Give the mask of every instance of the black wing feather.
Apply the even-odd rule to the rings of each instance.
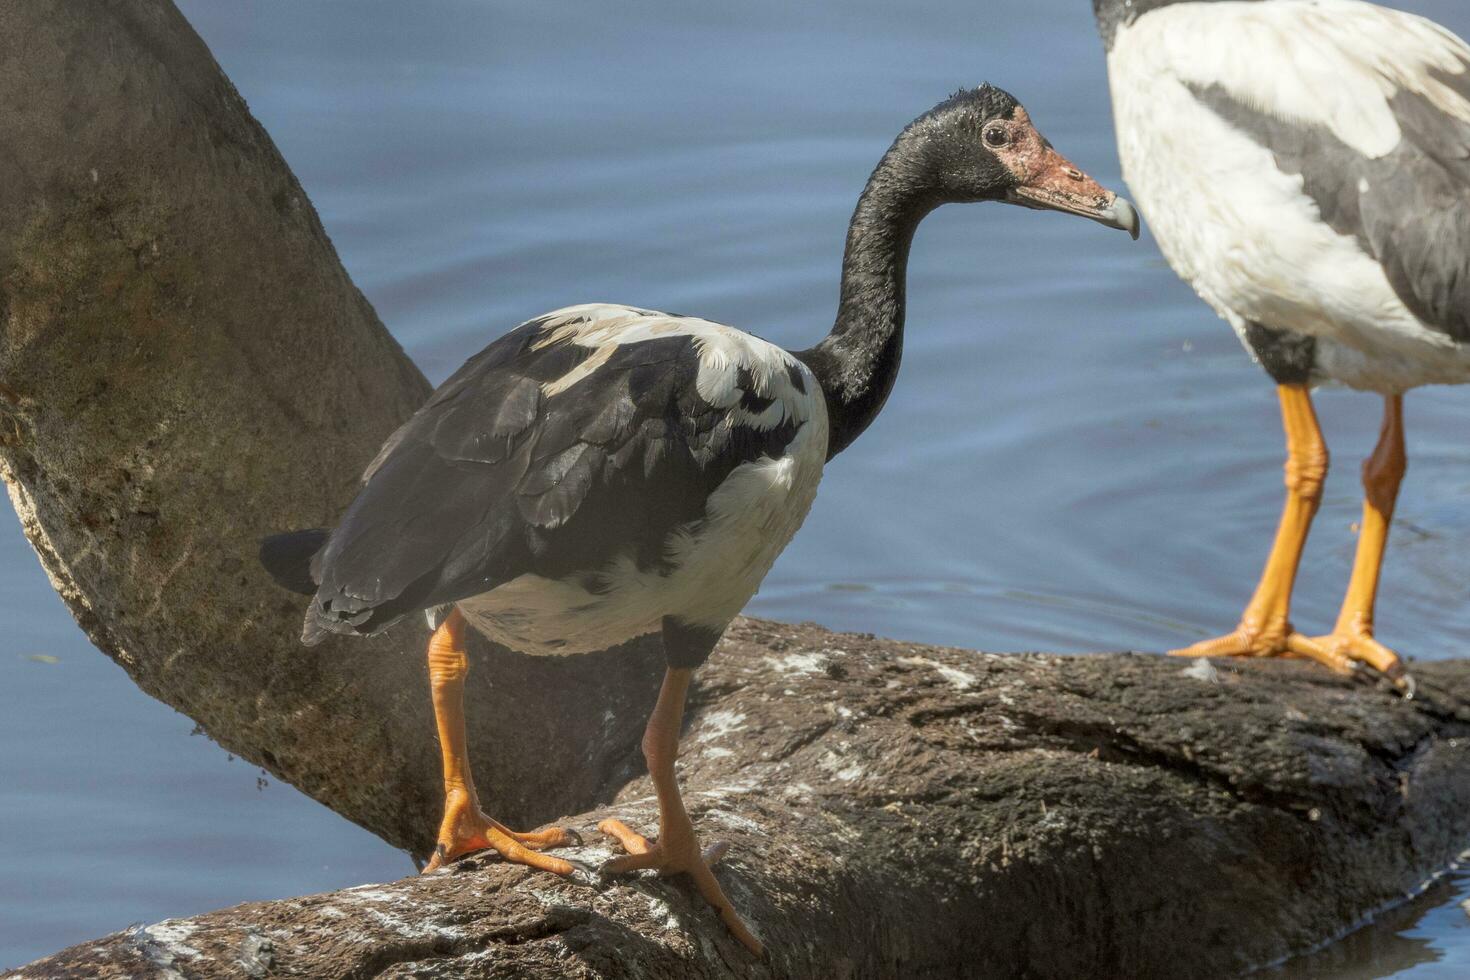
[[[314,560],[326,543],[330,532],[324,529],[310,529],[273,535],[261,541],[258,559],[277,584],[291,591],[306,595],[314,595],[319,587],[313,572]]]
[[[1355,236],[1361,248],[1379,262],[1399,299],[1426,325],[1470,344],[1470,123],[1445,113],[1421,93],[1400,90],[1389,102],[1403,135],[1398,147],[1381,158],[1368,158],[1341,140],[1325,126],[1282,119],[1238,99],[1218,85],[1192,87],[1197,98],[1225,120],[1272,152],[1281,171],[1302,176],[1304,192],[1317,203],[1322,220],[1341,234]],[[1431,69],[1436,79],[1470,100],[1470,74],[1451,75]]]
[[[1400,146],[1376,168],[1386,193],[1364,195],[1363,219],[1366,235],[1397,294],[1420,320],[1447,333],[1461,343],[1470,343],[1470,123],[1447,115],[1417,93],[1398,93],[1391,102],[1405,137]],[[1470,75],[1450,76],[1434,71],[1437,78],[1470,100]]]
[[[563,377],[595,351],[566,341],[542,346],[544,319],[522,325],[467,362],[387,444],[367,472],[364,486],[320,555],[321,585],[306,624],[308,640],[323,631],[372,633],[412,612],[479,594],[527,572],[558,579],[578,572],[593,577],[620,554],[631,554],[641,567],[667,571],[666,541],[674,529],[701,519],[709,496],[738,464],[783,453],[801,423],[789,419],[767,432],[732,424],[729,411],[707,404],[695,389],[700,357],[691,337],[679,333],[619,346],[583,380],[549,396],[542,384]]]

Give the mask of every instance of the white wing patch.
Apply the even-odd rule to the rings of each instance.
[[[1464,76],[1470,68],[1470,48],[1451,32],[1426,19],[1357,0],[1221,0],[1209,3],[1180,3],[1153,10],[1118,32],[1112,54],[1120,60],[1148,62],[1160,73],[1203,87],[1216,83],[1245,104],[1282,118],[1325,125],[1342,141],[1371,159],[1391,153],[1403,137],[1388,100],[1401,91],[1418,92],[1444,113],[1470,122],[1470,102],[1434,75]]]
[[[543,336],[533,345],[536,350],[565,342],[595,349],[593,354],[566,375],[542,385],[548,397],[567,390],[591,375],[621,346],[672,336],[690,336],[701,360],[695,387],[702,398],[714,407],[730,410],[729,423],[766,431],[789,419],[799,422],[808,421],[814,381],[808,381],[805,394],[790,383],[792,369],[805,376],[805,368],[783,349],[735,328],[698,318],[676,316],[616,304],[586,304],[558,309],[544,317]],[[773,403],[757,414],[738,408],[741,399],[740,370],[747,372],[754,394]]]

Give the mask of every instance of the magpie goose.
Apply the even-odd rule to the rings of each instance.
[[[1286,506],[1263,576],[1234,633],[1175,652],[1187,656],[1300,656],[1348,673],[1366,664],[1392,679],[1408,695],[1414,690],[1400,657],[1374,636],[1375,598],[1394,505],[1406,464],[1402,406],[1404,393],[1418,385],[1470,383],[1470,47],[1448,30],[1423,18],[1356,0],[1093,0],[1104,41],[1123,173],[1172,267],[1228,322],[1278,387],[1287,445]],[[1303,545],[1320,500],[1329,457],[1308,392],[1329,381],[1382,395],[1385,407],[1378,443],[1361,470],[1365,501],[1355,563],[1337,624],[1327,636],[1309,637],[1294,631],[1288,609]]]
[[[560,828],[519,835],[482,813],[471,776],[462,709],[466,628],[528,655],[569,655],[606,649],[641,635],[661,634],[668,669],[642,745],[659,800],[659,835],[652,844],[616,820],[601,826],[628,851],[608,864],[610,874],[645,868],[688,873],[737,937],[758,954],[761,947],[722,892],[699,848],[675,778],[678,735],[689,681],[797,530],[813,501],[825,463],[868,428],[893,387],[900,360],[909,247],[920,219],[942,203],[997,201],[1066,212],[1138,235],[1136,212],[1056,153],[1012,96],[989,85],[959,92],[907,125],[873,172],[850,221],[835,326],[817,346],[793,354],[749,334],[708,320],[607,303],[566,307],[523,323],[470,359],[385,443],[336,529],[279,534],[262,544],[262,561],[282,585],[313,594],[302,637],[309,645],[330,633],[370,635],[423,610],[430,616],[429,673],[443,756],[445,809],[429,871],[470,850],[492,847],[508,860],[567,875],[573,866],[540,850],[570,842]]]

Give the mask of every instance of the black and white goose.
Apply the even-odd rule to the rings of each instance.
[[[1187,655],[1305,656],[1347,673],[1366,663],[1412,693],[1402,660],[1374,637],[1374,606],[1382,557],[1405,461],[1402,396],[1417,385],[1470,383],[1470,47],[1446,29],[1420,17],[1354,0],[1093,0],[1105,47],[1123,172],[1169,263],[1233,328],[1278,386],[1288,448],[1286,508],[1262,578],[1234,633],[1175,652]],[[1365,508],[1354,568],[1337,624],[1329,635],[1311,638],[1293,631],[1288,609],[1302,549],[1320,498],[1329,459],[1308,391],[1329,380],[1384,396],[1385,410],[1379,442],[1363,466]]]
[[[850,222],[836,325],[816,347],[795,354],[720,323],[617,305],[593,304],[564,308],[522,324],[467,361],[388,442],[365,473],[363,487],[334,530],[279,535],[263,544],[262,561],[282,584],[314,595],[303,630],[308,644],[329,633],[372,634],[422,610],[430,611],[429,673],[442,746],[446,804],[431,869],[469,850],[491,847],[507,859],[566,875],[573,866],[537,850],[569,842],[560,829],[517,835],[481,812],[466,755],[462,701],[467,626],[528,655],[566,655],[607,649],[637,636],[661,633],[669,668],[642,745],[660,802],[659,837],[652,845],[615,820],[601,828],[621,840],[629,853],[609,863],[611,873],[649,867],[690,874],[739,939],[757,953],[761,947],[725,899],[698,847],[673,771],[689,677],[752,595],[809,510],[825,463],[866,429],[885,403],[898,371],[904,323],[906,265],[915,228],[926,214],[946,202],[1001,201],[1077,214],[1138,235],[1134,210],[1068,163],[1043,139],[1013,96],[986,86],[956,94],[907,126],[872,173]]]

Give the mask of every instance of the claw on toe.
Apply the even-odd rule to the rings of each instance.
[[[665,849],[661,840],[650,841],[617,819],[608,819],[599,823],[598,830],[619,841],[626,853],[605,862],[600,871],[607,875],[618,875],[641,869],[655,869],[662,877],[687,872],[707,902],[715,908],[731,933],[756,956],[763,956],[764,947],[746,925],[723,892],[711,869],[729,851],[726,842],[715,842],[700,852],[691,831]]]
[[[539,853],[545,849],[580,843],[580,838],[574,833],[558,828],[526,833],[515,832],[477,810],[473,812],[462,812],[444,822],[433,856],[423,869],[423,874],[435,871],[461,856],[475,851],[489,849],[494,850],[507,862],[521,864],[561,875],[571,875],[574,867],[565,860]]]
[[[1293,657],[1313,660],[1340,674],[1358,677],[1366,666],[1373,674],[1388,679],[1406,699],[1412,699],[1416,691],[1415,683],[1397,654],[1376,640],[1365,630],[1340,630],[1324,636],[1308,637],[1291,629],[1290,624],[1282,622],[1267,630],[1244,624],[1232,633],[1183,648],[1169,651],[1169,655],[1194,658],[1225,657]]]
[[[1184,648],[1169,651],[1170,656],[1195,658],[1206,657],[1268,657],[1289,655],[1289,639],[1293,634],[1289,623],[1282,621],[1264,627],[1245,622],[1232,632],[1220,637],[1199,642]]]
[[[1413,699],[1417,689],[1402,660],[1394,651],[1380,643],[1366,630],[1345,630],[1340,628],[1330,634],[1312,638],[1293,636],[1293,651],[1328,664],[1341,672],[1355,671],[1362,667],[1369,668],[1374,675],[1387,679],[1407,699]]]

